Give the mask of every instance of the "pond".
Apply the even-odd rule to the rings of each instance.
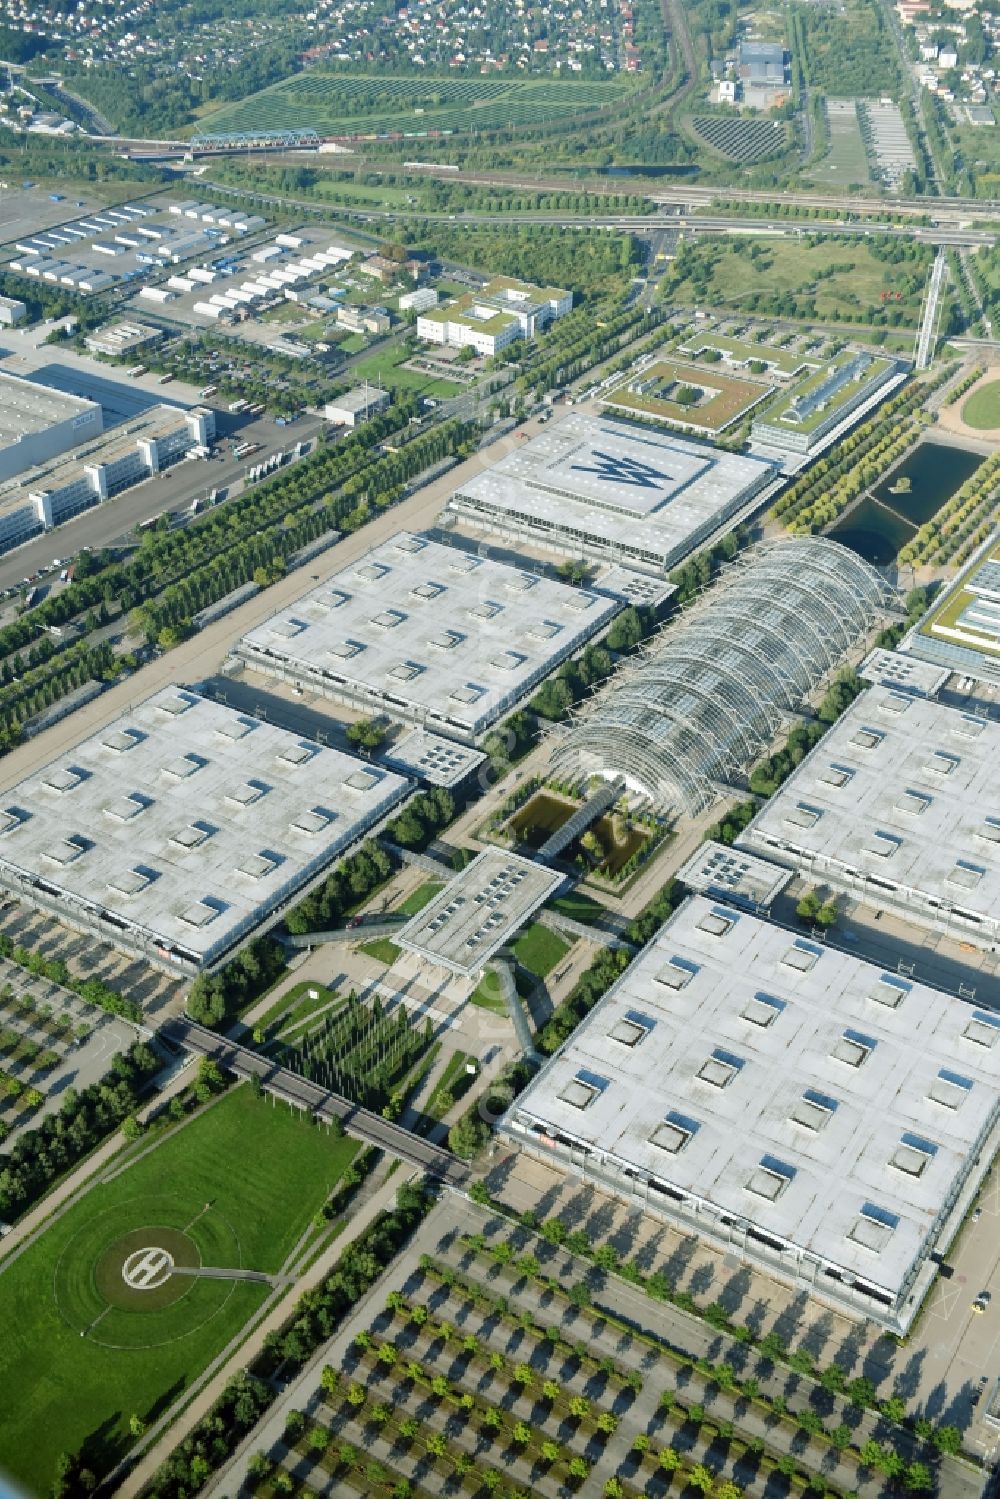
[[[572,802],[544,791],[538,791],[510,819],[508,826],[517,844],[537,851],[573,814],[576,808]]]
[[[538,850],[551,835],[566,823],[576,810],[574,803],[543,790],[536,793],[511,817],[507,825],[518,846]],[[599,818],[589,830],[596,839],[600,852],[591,851],[592,863],[604,874],[615,875],[652,837],[649,830],[631,825],[625,817],[612,813]],[[572,860],[581,852],[581,844],[577,840],[567,851],[565,857]]]
[[[981,455],[942,443],[927,441],[918,445],[900,465],[827,533],[833,539],[848,547],[876,566],[887,566],[894,560],[899,551],[915,534],[918,527],[931,519],[983,462]]]

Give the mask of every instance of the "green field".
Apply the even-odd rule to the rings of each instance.
[[[411,917],[419,913],[439,892],[443,887],[442,883],[431,880],[421,885],[407,896],[397,907],[399,913]]]
[[[685,305],[723,307],[744,313],[865,324],[873,316],[891,319],[894,325],[916,326],[933,255],[930,247],[911,241],[895,260],[880,258],[873,246],[826,237],[815,240],[797,236],[756,241],[752,246],[738,239],[684,242],[664,282],[664,296]],[[892,302],[883,302],[883,293],[891,294]]]
[[[512,950],[520,965],[539,978],[544,978],[561,960],[569,950],[569,944],[554,932],[535,921],[525,929],[512,945]]]
[[[542,124],[604,109],[617,103],[630,86],[623,80],[475,77],[381,77],[312,71],[293,77],[203,118],[196,133],[225,133],[310,127],[325,135],[375,135],[394,131],[418,137],[431,130],[464,131]]]
[[[166,1409],[263,1302],[267,1288],[261,1284],[185,1277],[179,1297],[164,1296],[178,1287],[173,1276],[159,1292],[127,1292],[114,1253],[139,1248],[167,1232],[170,1244],[186,1240],[190,1262],[275,1272],[280,1268],[358,1148],[353,1141],[332,1139],[286,1109],[255,1098],[248,1087],[239,1087],[123,1171],[114,1181],[98,1185],[7,1268],[0,1266],[0,1386],[6,1393],[0,1432],[0,1469],[38,1493],[47,1492],[58,1453],[86,1448],[86,1465],[101,1475],[129,1448],[128,1420],[135,1413],[148,1422]]]
[[[404,363],[413,356],[402,346],[396,346],[373,354],[354,365],[351,370],[351,377],[356,382],[368,381],[374,383],[380,382],[386,388],[401,390],[424,396],[439,398],[447,398],[460,393],[462,387],[456,383],[418,371],[403,368]]]
[[[858,118],[854,99],[842,100],[829,99],[826,105],[826,115],[829,134],[829,146],[825,155],[805,173],[812,181],[825,186],[842,186],[846,189],[854,185],[866,185],[870,179],[868,157]]]
[[[963,404],[961,410],[961,420],[969,426],[978,430],[991,430],[1000,427],[1000,380],[994,380],[981,385],[970,394]]]

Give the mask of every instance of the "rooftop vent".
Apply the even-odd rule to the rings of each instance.
[[[758,992],[747,1001],[740,1013],[742,1018],[759,1027],[766,1028],[770,1026],[785,1007],[785,1002],[762,992]]]
[[[793,1106],[790,1117],[792,1121],[816,1133],[825,1128],[839,1105],[836,1100],[812,1088],[807,1088]]]
[[[698,1121],[671,1110],[651,1134],[650,1141],[653,1145],[671,1154],[678,1154],[688,1143],[701,1127]]]
[[[590,1106],[604,1091],[609,1085],[607,1079],[586,1071],[581,1070],[564,1086],[558,1096],[564,1102],[575,1108],[583,1110]]]

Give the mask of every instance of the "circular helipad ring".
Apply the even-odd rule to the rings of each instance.
[[[168,1280],[174,1268],[174,1259],[167,1249],[159,1245],[150,1245],[131,1252],[122,1264],[122,1278],[130,1289],[141,1292],[155,1290]]]

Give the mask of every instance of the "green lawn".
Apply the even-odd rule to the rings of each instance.
[[[335,992],[316,982],[303,981],[291,987],[256,1023],[254,1028],[266,1031],[278,1027],[278,1021],[285,1027],[306,1018],[338,997]],[[314,991],[317,998],[310,997]]]
[[[352,378],[359,382],[366,380],[376,384],[380,381],[384,387],[403,390],[430,397],[447,398],[460,392],[462,387],[456,383],[438,378],[418,371],[402,368],[407,359],[412,357],[406,349],[399,345],[375,353],[354,365],[351,371]]]
[[[48,1491],[57,1454],[86,1447],[86,1465],[100,1476],[129,1448],[128,1421],[133,1413],[148,1421],[162,1412],[233,1336],[264,1299],[264,1286],[192,1277],[181,1298],[147,1311],[108,1305],[97,1293],[103,1253],[124,1236],[157,1225],[185,1231],[204,1263],[277,1271],[358,1149],[355,1141],[334,1140],[285,1108],[256,1098],[246,1086],[237,1088],[107,1184],[97,1185],[9,1267],[0,1266],[0,1388],[6,1392],[0,1435],[0,1469],[38,1495]],[[113,1280],[121,1292],[120,1269]]]
[[[570,949],[570,945],[559,936],[536,921],[528,926],[514,942],[512,950],[521,966],[539,978],[543,978],[557,965]]]
[[[499,981],[494,973],[487,971],[471,995],[470,1002],[478,1007],[486,1009],[498,1015],[507,1017],[509,1012],[501,991]]]
[[[988,430],[1000,427],[1000,380],[994,380],[980,386],[969,395],[961,409],[961,418],[968,426],[981,430]]]
[[[605,907],[580,890],[573,890],[557,897],[549,903],[550,907],[571,919],[591,926],[607,913]]]
[[[737,238],[684,244],[664,283],[664,295],[671,300],[770,316],[802,317],[812,321],[865,322],[872,311],[898,315],[901,324],[916,325],[932,257],[930,246],[907,245],[908,260],[897,264],[882,260],[864,243],[827,238],[811,243],[807,238],[791,237],[764,240],[753,257],[747,242]],[[891,292],[894,300],[888,305],[882,302],[882,292]]]
[[[359,950],[374,959],[387,965],[394,963],[401,950],[399,946],[387,938],[376,938],[369,942],[360,944]]]
[[[401,914],[411,917],[419,913],[439,892],[443,887],[442,882],[428,881],[420,886],[404,899],[396,909]]]

